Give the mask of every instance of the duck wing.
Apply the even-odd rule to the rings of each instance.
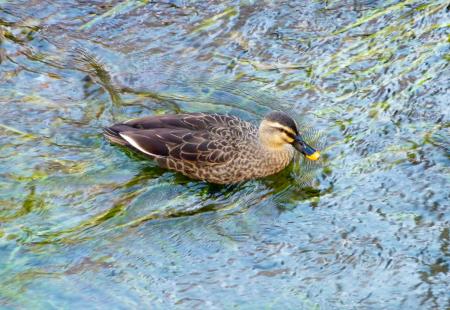
[[[248,123],[241,121],[237,117],[215,114],[184,114],[180,115],[155,116],[132,120],[105,129],[105,135],[111,141],[141,152],[153,158],[171,158],[177,160],[189,161],[206,164],[216,164],[230,161],[234,157],[237,143],[240,138],[239,129],[236,129],[236,122]]]
[[[234,126],[240,121],[237,117],[233,116],[217,114],[195,113],[188,114],[180,114],[170,115],[152,116],[129,120],[123,124],[139,129],[153,129],[166,128],[183,129],[198,130],[207,129],[215,127],[223,127]]]

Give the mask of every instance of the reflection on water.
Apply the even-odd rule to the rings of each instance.
[[[240,1],[190,3],[185,1],[131,1],[108,3],[22,1],[0,2],[0,293],[0,307],[13,308],[133,307],[262,308],[288,309],[345,308],[448,308],[449,195],[449,7],[447,1]],[[204,111],[231,113],[255,122],[270,109],[286,110],[297,118],[309,140],[323,151],[320,165],[299,159],[278,175],[237,185],[221,186],[193,181],[105,142],[100,129],[114,122],[144,115]]]

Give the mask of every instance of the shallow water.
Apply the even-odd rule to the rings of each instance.
[[[290,309],[444,309],[450,306],[449,290],[450,80],[450,7],[447,1],[161,1],[69,1],[49,2],[41,1],[0,1],[0,308],[109,308]],[[144,115],[200,111],[231,113],[255,122],[270,109],[283,109],[293,114],[323,154],[320,164],[310,165],[301,158],[279,175],[234,186],[216,186],[188,179],[105,142],[100,129],[115,122]]]

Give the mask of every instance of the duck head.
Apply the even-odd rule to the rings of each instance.
[[[296,122],[286,113],[278,111],[273,111],[266,115],[259,127],[259,135],[261,143],[267,147],[273,149],[281,149],[290,144],[298,151],[311,160],[318,160],[321,154],[304,141],[298,130]]]

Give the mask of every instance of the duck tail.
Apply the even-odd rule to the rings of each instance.
[[[116,125],[112,126],[103,128],[103,133],[106,139],[107,139],[112,143],[124,146],[129,146],[129,143],[124,139],[120,136],[121,129],[120,126]]]

